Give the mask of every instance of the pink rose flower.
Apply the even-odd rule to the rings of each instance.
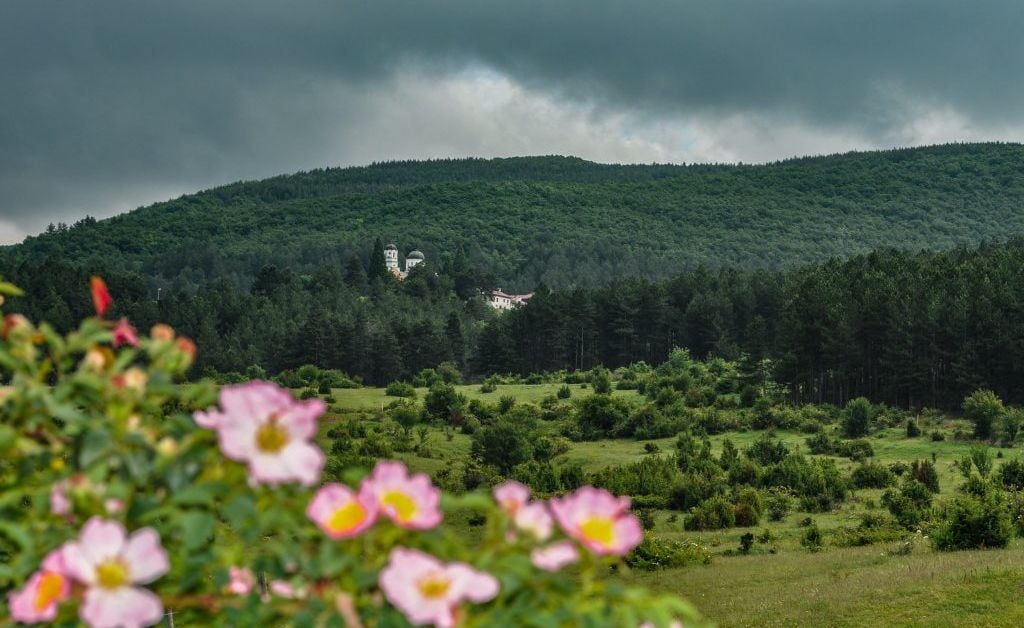
[[[274,580],[269,583],[269,590],[275,595],[287,599],[292,599],[300,597],[299,591],[291,584],[289,582],[281,580]]]
[[[570,541],[560,541],[546,547],[534,549],[531,553],[531,561],[537,568],[551,572],[557,572],[567,565],[572,564],[578,561],[580,557],[579,552],[575,545]]]
[[[551,537],[553,525],[553,520],[545,503],[541,501],[533,501],[519,508],[515,514],[513,520],[517,529],[527,532],[533,536],[535,540],[544,541]]]
[[[322,451],[311,442],[315,435],[318,419],[327,406],[320,400],[295,401],[289,392],[269,382],[255,381],[247,384],[222,388],[220,395],[221,410],[212,409],[194,414],[197,424],[217,431],[220,448],[226,457],[248,464],[250,479],[254,484],[276,484],[296,481],[309,487],[318,481],[325,460]]]
[[[69,542],[64,548],[63,557],[68,574],[86,587],[84,601],[80,609],[80,616],[85,623],[94,628],[136,628],[158,623],[163,616],[163,606],[158,596],[146,589],[136,586],[153,582],[169,570],[170,564],[156,531],[150,528],[140,529],[128,537],[125,529],[120,523],[93,517],[83,526],[78,541]]]
[[[363,491],[358,494],[346,486],[333,482],[321,488],[308,505],[307,516],[313,521],[329,536],[334,539],[348,538],[357,535],[373,525],[378,515],[378,500],[368,491]]]
[[[33,574],[21,590],[10,593],[8,600],[11,619],[17,622],[27,624],[52,621],[56,618],[59,604],[70,596],[70,582],[66,572],[61,548],[48,554],[42,563],[41,569]]]
[[[104,507],[107,513],[111,515],[116,514],[120,512],[124,509],[124,503],[122,500],[115,498],[109,498],[104,501]]]
[[[53,513],[61,517],[66,517],[71,513],[72,507],[71,501],[67,494],[67,486],[65,481],[59,481],[52,486],[49,498],[50,508]]]
[[[382,461],[377,463],[371,476],[365,479],[360,488],[359,501],[370,500],[377,502],[380,511],[401,527],[420,530],[433,528],[442,522],[443,516],[439,508],[440,492],[432,483],[427,475],[419,473],[410,476],[404,463],[390,461]]]
[[[417,550],[398,547],[392,550],[388,563],[379,575],[379,584],[387,600],[404,614],[413,625],[433,624],[442,628],[455,626],[455,612],[464,601],[483,603],[492,599],[499,593],[500,585],[493,576],[479,571],[464,563],[443,563],[434,557]]]
[[[624,555],[639,544],[643,537],[642,527],[636,516],[628,512],[631,500],[627,497],[617,498],[605,490],[587,486],[564,498],[551,499],[551,508],[555,518],[565,533],[581,543],[592,552],[601,555]]]
[[[255,584],[255,579],[251,570],[247,568],[242,568],[233,566],[229,568],[229,582],[226,588],[232,594],[244,596],[250,593]]]
[[[495,499],[504,512],[510,516],[514,516],[517,511],[528,502],[530,495],[530,489],[526,486],[514,480],[510,480],[493,488],[493,495]]]
[[[113,343],[114,347],[119,347],[123,345],[138,346],[139,341],[136,329],[130,324],[126,318],[121,318],[113,330]]]

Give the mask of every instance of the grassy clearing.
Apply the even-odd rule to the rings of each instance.
[[[460,385],[455,388],[469,400],[479,399],[494,403],[502,396],[511,396],[521,403],[539,403],[545,396],[554,395],[563,384],[541,384],[531,385],[510,384],[506,385],[498,385],[495,391],[481,394],[479,385]],[[380,410],[400,398],[386,395],[384,388],[361,388],[357,389],[333,389],[332,394],[337,401],[331,406],[336,412]],[[580,384],[574,384],[569,386],[574,397],[590,395],[591,391]],[[417,388],[416,400],[422,401],[427,393],[427,388]],[[636,391],[614,391],[616,395],[636,396]]]
[[[907,556],[887,555],[878,547],[830,549],[814,554],[796,551],[773,555],[720,557],[709,566],[651,572],[635,572],[621,576],[628,581],[686,596],[708,617],[723,626],[824,626],[935,626],[939,625],[1018,626],[1024,622],[1024,548],[1019,545],[1007,550],[940,553],[923,550]]]
[[[1024,542],[1018,540],[1007,550],[942,553],[933,552],[925,538],[914,540],[910,555],[899,554],[895,543],[845,549],[829,545],[829,534],[838,528],[856,526],[862,513],[878,506],[882,490],[858,490],[832,513],[792,512],[780,522],[763,521],[758,527],[696,532],[682,530],[683,514],[664,511],[655,513],[657,536],[707,544],[715,555],[712,565],[658,571],[625,573],[615,577],[684,596],[694,602],[708,618],[724,626],[843,626],[888,625],[903,626],[961,625],[1007,626],[1024,624]],[[973,443],[948,438],[954,431],[968,429],[964,421],[946,419],[926,430],[940,429],[948,437],[936,443],[926,435],[908,440],[902,427],[883,430],[870,438],[878,463],[935,458],[940,477],[941,498],[952,494],[961,480],[952,463],[966,455]],[[609,466],[629,463],[644,456],[644,440],[602,440],[572,444],[570,451],[556,459],[556,464],[580,463],[588,473]],[[435,473],[452,460],[464,459],[469,454],[471,437],[432,428],[429,442],[434,456],[426,459],[411,453],[395,454],[415,469]],[[394,400],[381,389],[334,390],[336,419],[372,420],[372,412]],[[500,386],[494,393],[482,394],[477,386],[458,387],[465,396],[496,402],[502,395],[511,395],[519,402],[536,402],[556,392],[560,384]],[[801,547],[802,520],[810,516],[827,538],[824,550],[814,554]],[[745,532],[759,533],[770,529],[774,554],[759,542],[751,555],[731,555]],[[764,435],[763,430],[719,434],[710,438],[717,454],[726,438],[742,450]],[[792,449],[806,449],[807,434],[780,430],[774,434]],[[672,452],[675,438],[654,440],[664,455]],[[847,472],[857,465],[844,458],[834,458]],[[572,385],[574,399],[591,394]],[[1003,449],[1004,459],[1018,457],[1019,451]],[[615,394],[635,396],[635,391],[620,391]]]

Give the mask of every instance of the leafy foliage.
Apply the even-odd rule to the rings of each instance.
[[[313,426],[324,405],[317,400],[298,405],[287,392],[263,381],[248,398],[220,394],[223,413],[209,408],[217,396],[212,382],[182,383],[183,374],[195,358],[195,346],[166,326],[155,327],[149,336],[119,340],[113,324],[93,316],[66,337],[17,315],[6,315],[0,331],[0,474],[0,614],[13,616],[7,593],[17,590],[45,602],[61,625],[98,622],[83,600],[103,587],[120,602],[106,607],[107,624],[151,624],[160,620],[160,605],[175,612],[175,621],[188,625],[407,625],[410,600],[400,603],[396,595],[426,595],[449,590],[430,580],[412,587],[387,584],[389,577],[405,578],[400,556],[462,571],[491,588],[453,597],[450,602],[462,625],[557,624],[576,619],[589,624],[636,625],[647,620],[663,627],[678,619],[695,626],[702,622],[689,603],[612,582],[603,577],[619,560],[578,549],[580,582],[540,562],[531,552],[543,547],[517,530],[509,512],[484,495],[445,496],[442,501],[426,476],[394,480],[401,463],[389,463],[391,482],[406,481],[403,497],[383,511],[395,495],[382,493],[379,501],[360,501],[360,509],[378,508],[367,527],[340,534],[357,520],[344,507],[315,514],[314,503],[331,492],[351,500],[374,486],[381,464],[369,479],[361,468],[337,463],[342,459],[367,462],[351,455],[347,440],[357,425],[331,427],[329,435],[344,455],[334,456],[324,473],[337,482],[317,489],[320,450],[290,448],[299,411]],[[141,534],[130,558],[99,556],[92,581],[84,578],[82,563],[66,563],[75,548],[65,543],[99,526]],[[236,430],[256,414],[265,415],[251,437],[264,457],[302,451],[306,462],[294,467],[248,456]],[[121,617],[131,592],[120,588],[129,576],[156,595],[145,599],[146,619]],[[471,539],[440,522],[442,516],[480,521],[485,527]],[[32,588],[51,575],[78,580],[76,587],[49,588],[38,598]],[[431,523],[410,525],[402,500],[423,499],[407,515],[437,517]],[[62,556],[61,564],[41,564],[46,555]],[[132,570],[144,551],[149,553],[138,575]],[[295,483],[266,474],[295,473]],[[288,404],[281,416],[268,402]],[[613,495],[597,492],[597,497],[618,505]],[[549,511],[547,502],[533,502],[534,510]],[[0,294],[13,291],[0,282]],[[109,550],[109,534],[100,541]]]

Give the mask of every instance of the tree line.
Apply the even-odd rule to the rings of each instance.
[[[463,253],[417,267],[403,283],[374,268],[368,273],[358,256],[343,266],[325,265],[310,275],[272,266],[263,267],[247,291],[221,280],[192,292],[165,290],[157,298],[143,274],[106,269],[84,269],[54,260],[5,269],[4,277],[27,288],[28,295],[11,306],[64,330],[88,312],[87,278],[91,271],[105,272],[117,298],[116,310],[142,327],[164,320],[195,338],[203,350],[195,373],[242,372],[256,364],[272,374],[310,363],[340,370],[375,386],[410,378],[423,369],[448,361],[472,377],[623,366],[642,361],[655,366],[666,360],[674,347],[685,347],[696,357],[717,356],[759,364],[789,390],[791,401],[844,404],[857,396],[904,407],[957,407],[967,393],[986,387],[1013,404],[1024,400],[1024,239],[933,254],[890,250],[783,271],[696,268],[661,283],[638,279],[614,281],[603,287],[554,290],[540,284],[528,306],[502,314],[489,309],[479,289],[487,283]]]

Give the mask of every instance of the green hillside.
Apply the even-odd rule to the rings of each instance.
[[[275,264],[309,272],[325,262],[343,265],[354,253],[366,260],[375,237],[396,241],[403,250],[418,248],[434,261],[462,246],[472,263],[505,288],[532,288],[539,280],[554,286],[602,284],[614,276],[667,277],[697,265],[777,268],[886,247],[941,249],[1024,233],[1024,146],[1017,144],[964,144],[797,159],[761,166],[615,166],[562,157],[386,163],[357,168],[327,169],[229,185],[146,207],[108,220],[85,220],[69,228],[58,228],[6,250],[7,262],[53,258],[141,271],[184,287],[226,277],[245,287],[262,265]]]

